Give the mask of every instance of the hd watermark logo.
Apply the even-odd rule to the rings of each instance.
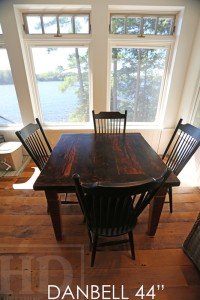
[[[66,289],[66,286],[84,286],[84,249],[83,245],[48,245],[46,246],[41,244],[35,245],[17,245],[0,245],[0,300],[39,300],[48,299],[48,286],[53,285],[58,286],[60,290]],[[52,291],[52,293],[52,299],[54,296]]]

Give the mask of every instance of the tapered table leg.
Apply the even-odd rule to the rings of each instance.
[[[56,191],[52,190],[46,190],[45,193],[47,199],[48,207],[48,211],[51,217],[51,219],[55,235],[57,241],[61,241],[62,239],[62,226],[61,221],[60,206],[60,202],[58,199],[58,195]]]
[[[150,203],[149,212],[148,227],[147,234],[150,236],[154,236],[156,232],[160,218],[164,203],[167,192],[167,188],[165,187],[163,187],[154,198]]]

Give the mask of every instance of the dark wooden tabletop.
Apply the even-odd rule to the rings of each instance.
[[[158,155],[139,133],[127,133],[124,135],[106,135],[84,134],[63,134],[54,149],[45,167],[36,181],[34,185],[34,190],[55,190],[59,192],[65,191],[66,192],[74,191],[74,186],[72,176],[75,173],[79,173],[83,182],[107,181],[108,182],[129,182],[149,177],[159,178],[166,166]],[[172,186],[178,186],[180,182],[174,174],[171,174],[167,181],[167,185]]]

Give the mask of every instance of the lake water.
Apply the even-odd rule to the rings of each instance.
[[[78,99],[75,93],[75,90],[71,88],[67,89],[65,92],[61,92],[59,89],[60,82],[55,81],[53,82],[38,82],[38,87],[41,104],[42,115],[45,122],[64,122],[69,121],[70,116],[73,111],[75,111],[78,105]],[[0,115],[4,117],[17,123],[21,123],[21,120],[15,89],[13,85],[0,85]],[[0,124],[5,124],[4,120],[0,119]]]
[[[39,82],[38,85],[39,92],[41,104],[41,108],[44,121],[47,122],[58,122],[56,121],[62,122],[66,122],[69,120],[70,116],[71,113],[76,110],[78,103],[78,99],[75,93],[75,90],[71,88],[67,89],[64,93],[59,90],[59,84],[60,86],[61,82]]]
[[[21,118],[16,95],[14,85],[1,85],[0,88],[0,116],[2,116],[16,123],[22,123]],[[11,124],[7,122],[0,118],[0,124]]]

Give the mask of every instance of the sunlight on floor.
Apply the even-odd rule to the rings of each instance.
[[[30,179],[28,181],[24,183],[13,184],[13,189],[33,189],[33,185],[40,173],[40,171],[38,167],[32,167],[34,170],[34,172]]]
[[[181,186],[198,186],[198,177],[197,168],[195,162],[195,157],[192,157],[188,163],[184,168],[182,172],[179,174],[178,178],[179,178],[181,182]]]

